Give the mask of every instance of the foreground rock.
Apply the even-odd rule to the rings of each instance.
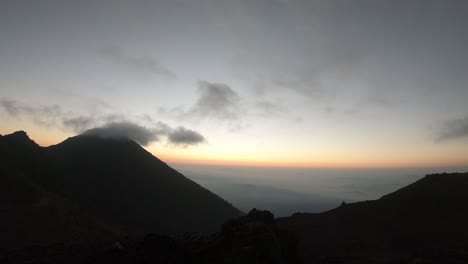
[[[84,263],[97,263],[101,264],[112,263],[116,264],[123,263],[196,263],[245,264],[254,263],[258,264],[275,263],[282,264],[299,263],[297,256],[297,241],[292,234],[277,227],[273,215],[269,212],[254,209],[246,215],[236,219],[232,219],[223,224],[220,232],[207,236],[194,233],[187,233],[181,236],[175,237],[164,235],[150,234],[141,239],[125,238],[117,241],[95,244],[57,244],[49,246],[28,246],[21,250],[0,250],[0,263],[69,263],[73,264]]]

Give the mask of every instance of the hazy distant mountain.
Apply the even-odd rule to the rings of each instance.
[[[439,257],[451,257],[443,263],[460,263],[455,261],[457,256],[467,261],[468,235],[468,173],[460,174],[438,174],[430,175],[408,186],[374,201],[368,201],[349,204],[345,204],[335,209],[319,214],[295,214],[290,217],[278,219],[279,225],[296,233],[301,239],[300,245],[301,253],[307,262],[327,263],[333,260],[338,264],[340,260],[361,260],[361,263],[397,260],[419,257],[433,260]]]
[[[50,224],[50,232],[44,232],[44,238],[49,239],[48,235],[54,232],[63,232],[62,236],[72,235],[66,232],[70,227],[51,224],[54,221],[65,221],[62,214],[55,220],[53,214],[46,215],[49,209],[63,212],[72,211],[76,215],[93,215],[88,219],[96,219],[107,224],[119,227],[119,231],[134,234],[153,232],[168,234],[186,232],[213,232],[225,221],[242,213],[224,200],[185,177],[149,153],[132,140],[122,139],[109,139],[88,135],[82,135],[70,138],[57,145],[45,148],[39,146],[27,136],[25,132],[17,132],[10,135],[0,136],[1,183],[2,193],[0,202],[1,226],[5,226],[4,221],[19,228],[28,227],[25,232],[31,233],[29,229],[40,229]],[[90,220],[94,229],[105,231],[104,226]],[[27,215],[28,221],[23,222],[11,220]],[[17,209],[23,206],[28,213],[23,216]],[[77,231],[84,220],[78,220],[74,225]],[[47,218],[35,219],[40,214]]]

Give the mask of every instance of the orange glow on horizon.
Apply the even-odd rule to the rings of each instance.
[[[361,168],[365,169],[378,168],[426,168],[449,167],[464,167],[468,166],[468,162],[448,162],[432,163],[428,161],[426,162],[389,163],[381,162],[377,163],[353,162],[319,162],[305,161],[301,162],[293,161],[281,161],[283,162],[275,161],[253,160],[219,159],[205,159],[183,158],[172,156],[160,155],[157,157],[167,163],[182,164],[205,165],[230,166],[251,167],[267,167],[290,168],[344,168],[356,169]]]
[[[205,150],[203,148],[178,149],[180,148],[169,148],[158,146],[150,146],[145,149],[166,163],[202,165],[236,166],[251,167],[273,167],[296,168],[410,168],[463,167],[468,166],[468,160],[464,154],[463,148],[459,148],[429,155],[423,151],[415,152],[411,152],[399,149],[388,153],[383,150],[371,152],[365,150],[353,152],[346,151],[338,152],[329,151],[320,154],[314,153],[310,155],[303,153],[300,155],[291,150],[292,155],[278,155],[279,152],[286,153],[287,151],[283,150],[279,150],[276,154],[266,151],[251,152],[239,150],[233,151],[225,150],[221,151],[213,150]],[[58,144],[72,135],[59,130],[54,130],[25,126],[27,132],[30,138],[40,145],[46,147],[52,145]],[[9,129],[5,134],[14,133],[15,129]]]

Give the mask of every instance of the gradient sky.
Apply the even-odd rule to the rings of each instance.
[[[220,163],[245,165],[375,167],[433,166],[468,165],[468,1],[361,0],[357,1],[255,0],[158,0],[39,1],[3,0],[0,10],[0,133],[5,134],[24,129],[39,144],[47,146],[97,126],[97,133],[124,134],[132,137],[161,159],[171,162]]]

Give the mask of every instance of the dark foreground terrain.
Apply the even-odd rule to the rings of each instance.
[[[85,263],[95,264],[117,263],[169,263],[252,263],[300,263],[297,254],[297,240],[294,235],[287,231],[281,230],[276,226],[273,215],[267,211],[254,210],[245,216],[230,220],[222,225],[221,231],[207,236],[191,233],[176,237],[154,234],[150,234],[140,239],[126,237],[118,240],[95,243],[79,244],[62,243],[47,245],[34,245],[14,250],[0,249],[0,263],[10,264],[17,263],[68,263],[72,264]]]

